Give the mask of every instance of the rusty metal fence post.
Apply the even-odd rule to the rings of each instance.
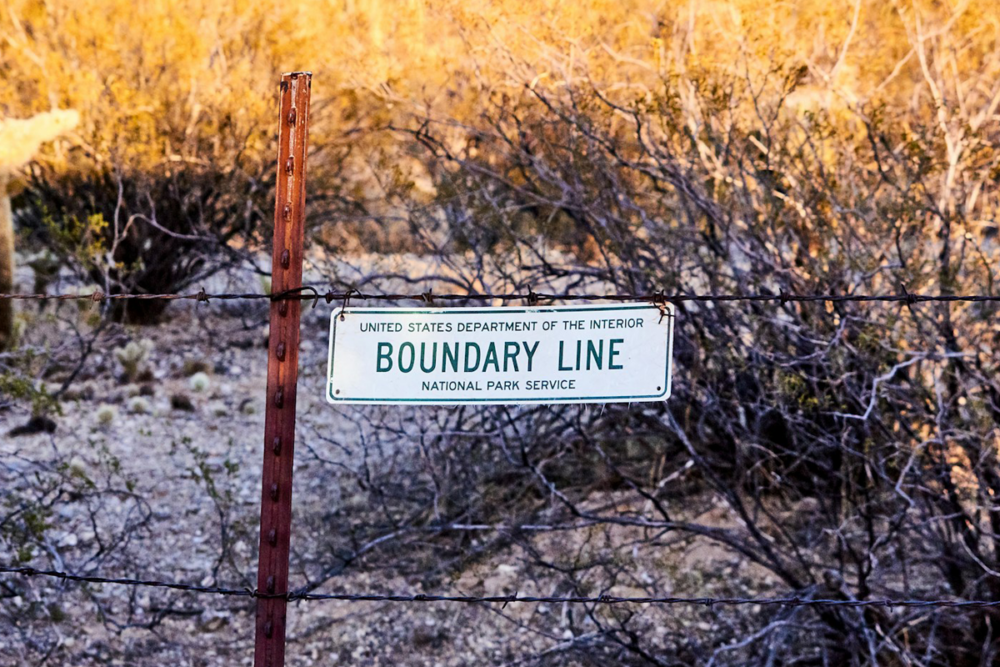
[[[269,346],[263,464],[258,574],[258,591],[282,596],[288,591],[293,462],[300,317],[300,303],[298,299],[272,300],[270,307]],[[305,177],[310,105],[311,72],[283,74],[280,85],[279,134],[271,293],[275,295],[302,287]],[[275,597],[257,599],[254,667],[281,667],[284,663],[287,599]]]

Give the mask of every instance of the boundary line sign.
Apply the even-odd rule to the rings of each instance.
[[[331,404],[407,404],[411,405],[591,403],[663,401],[670,396],[674,310],[671,304],[616,304],[618,305],[436,308],[342,308],[331,313],[326,398]]]

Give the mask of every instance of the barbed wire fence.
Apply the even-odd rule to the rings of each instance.
[[[107,294],[103,292],[48,294],[0,294],[0,300],[49,301],[91,301],[97,303],[108,301],[143,300],[193,301],[205,303],[214,300],[265,300],[270,301],[295,300],[328,303],[358,301],[419,301],[432,304],[436,301],[456,302],[469,301],[524,301],[530,303],[557,301],[589,301],[669,303],[700,302],[742,302],[803,303],[817,302],[836,303],[901,303],[912,305],[923,303],[989,303],[1000,302],[1000,295],[946,294],[927,294],[913,293],[904,289],[899,293],[876,295],[850,294],[800,294],[787,292],[751,294],[709,294],[657,292],[640,294],[612,293],[581,294],[577,293],[516,292],[506,293],[436,293],[432,291],[388,293],[368,293],[353,288],[345,291],[326,290],[313,286],[305,286],[274,294],[258,293],[210,293],[206,292],[153,294],[129,293]]]
[[[271,594],[248,588],[239,589],[152,580],[79,575],[53,570],[44,570],[28,567],[0,566],[0,572],[33,577],[44,577],[82,583],[162,588],[198,594],[265,599],[282,599],[290,602],[302,601],[393,602],[428,603],[502,604],[519,603],[618,605],[622,604],[716,606],[737,606],[750,605],[792,607],[864,608],[871,607],[896,608],[936,608],[960,611],[973,611],[1000,607],[1000,601],[939,599],[923,600],[882,598],[861,600],[851,599],[810,598],[797,596],[781,597],[691,597],[619,596],[604,594],[597,596],[535,596],[518,594],[482,596],[419,594],[344,593],[315,593],[292,591],[286,594]]]
[[[607,605],[641,605],[742,606],[848,608],[857,609],[878,607],[887,608],[934,609],[971,613],[1000,608],[1000,600],[871,598],[859,599],[814,598],[801,596],[767,597],[697,597],[600,595],[596,596],[555,596],[521,595],[517,592],[505,595],[451,595],[355,592],[315,593],[300,588],[281,595],[248,588],[229,588],[150,579],[88,575],[17,565],[0,564],[0,574],[41,578],[80,583],[168,589],[201,595],[308,602],[330,601],[359,602],[495,604],[504,606],[515,603]],[[435,293],[431,291],[404,293],[368,293],[355,289],[333,290],[315,286],[306,286],[274,294],[256,293],[210,293],[203,290],[192,293],[140,294],[132,293],[108,294],[102,292],[46,294],[12,293],[0,294],[0,300],[35,301],[90,301],[95,303],[129,300],[156,300],[208,302],[239,300],[300,300],[305,302],[349,305],[353,301],[418,301],[429,305],[438,302],[500,302],[523,301],[531,305],[562,301],[589,301],[667,303],[703,302],[824,303],[897,303],[910,306],[928,303],[1000,303],[1000,296],[967,294],[919,294],[902,289],[899,293],[875,295],[855,294],[802,294],[790,293],[734,294],[656,293],[636,294],[616,293],[586,294],[521,292],[501,293]]]

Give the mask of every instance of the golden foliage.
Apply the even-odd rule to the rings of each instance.
[[[0,14],[0,115],[21,117],[58,108],[79,109],[83,115],[81,167],[107,162],[133,169],[180,161],[221,160],[248,162],[270,159],[275,83],[280,71],[310,69],[316,73],[316,141],[332,139],[343,122],[382,123],[413,108],[458,119],[474,119],[487,108],[492,94],[515,94],[527,84],[558,86],[585,80],[625,96],[642,96],[664,75],[695,71],[746,77],[752,86],[788,87],[790,109],[817,110],[871,101],[928,116],[935,96],[993,95],[985,83],[995,76],[1000,5],[992,2],[885,2],[881,0],[808,0],[780,3],[757,0],[719,0],[664,3],[656,0],[323,0],[8,0]],[[947,72],[952,91],[929,83]],[[776,80],[775,65],[781,65],[793,80]]]

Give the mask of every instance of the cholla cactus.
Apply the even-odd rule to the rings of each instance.
[[[124,378],[129,382],[133,382],[145,368],[145,364],[153,347],[152,341],[146,339],[139,341],[131,341],[123,347],[116,349],[114,352],[115,357],[122,366]]]
[[[209,376],[203,372],[197,372],[189,380],[189,385],[192,391],[198,393],[204,392],[209,388],[210,384]]]
[[[129,413],[136,414],[150,414],[152,411],[152,407],[149,401],[145,398],[137,395],[129,400],[127,405]]]
[[[13,293],[14,257],[14,240],[13,217],[10,200],[9,184],[13,174],[31,161],[42,144],[51,141],[76,126],[80,120],[77,111],[53,111],[40,114],[28,119],[0,119],[0,293]],[[0,300],[0,350],[9,347],[13,341],[14,312],[12,300]]]
[[[102,426],[108,426],[113,423],[117,415],[117,410],[111,405],[104,404],[99,407],[96,412],[97,421]]]

